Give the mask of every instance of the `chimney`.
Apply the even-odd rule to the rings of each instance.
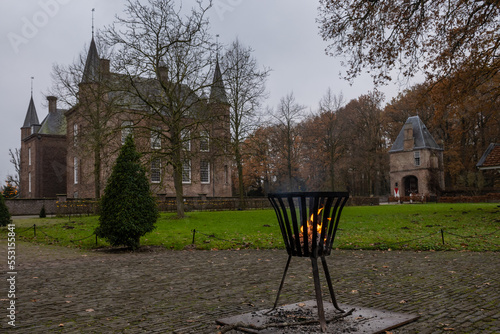
[[[57,97],[53,96],[47,96],[48,104],[49,114],[55,112],[57,109]]]
[[[100,71],[101,75],[106,75],[110,73],[110,60],[108,59],[100,59]]]
[[[404,149],[405,151],[409,151],[413,150],[414,146],[413,126],[412,123],[406,123],[404,126]]]
[[[157,68],[157,76],[158,80],[167,81],[168,81],[168,71],[166,63],[162,60],[160,60],[160,61]]]

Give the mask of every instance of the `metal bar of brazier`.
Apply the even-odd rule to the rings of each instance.
[[[293,192],[269,194],[268,197],[275,211],[286,248],[289,256],[273,308],[270,312],[276,308],[292,256],[307,257],[311,259],[318,313],[321,329],[325,333],[326,326],[317,261],[318,257],[321,259],[333,305],[337,310],[344,312],[337,304],[325,256],[330,255],[337,230],[342,210],[349,196],[348,192]]]

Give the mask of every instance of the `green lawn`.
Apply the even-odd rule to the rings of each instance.
[[[500,251],[500,208],[498,204],[480,203],[482,204],[435,204],[391,205],[364,207],[346,207],[343,212],[334,246],[341,249],[391,249],[440,250]],[[274,210],[250,210],[248,211],[188,212],[186,219],[176,219],[173,214],[162,214],[158,221],[156,230],[141,239],[141,245],[155,245],[177,250],[191,244],[195,230],[195,246],[199,249],[272,248],[284,248]],[[33,242],[88,249],[109,246],[104,240],[94,238],[93,231],[98,221],[97,216],[85,217],[30,219],[14,219],[17,239]],[[7,239],[7,228],[3,227],[0,231],[0,239]],[[445,244],[443,244],[441,230],[443,230]],[[35,231],[32,225],[36,225],[36,238]]]

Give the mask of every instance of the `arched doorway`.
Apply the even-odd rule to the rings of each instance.
[[[404,178],[404,184],[405,196],[410,196],[410,194],[414,194],[418,193],[418,180],[416,176],[411,175]]]

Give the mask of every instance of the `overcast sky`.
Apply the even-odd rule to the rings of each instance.
[[[31,77],[34,77],[34,100],[40,122],[47,114],[45,94],[52,84],[50,75],[53,64],[71,64],[90,41],[92,8],[95,8],[95,28],[99,29],[113,21],[115,14],[122,14],[125,0],[0,0],[0,92],[1,96],[0,119],[0,185],[8,174],[14,174],[13,166],[9,161],[8,149],[20,148],[20,128],[23,124],[31,93]],[[319,101],[329,87],[336,94],[342,92],[346,102],[374,89],[370,78],[366,76],[358,79],[351,85],[339,78],[341,59],[326,56],[324,50],[327,44],[320,38],[316,21],[318,1],[312,0],[213,0],[214,6],[209,12],[213,35],[220,34],[219,42],[228,45],[238,36],[241,43],[254,49],[254,55],[260,65],[264,65],[273,69],[266,85],[270,95],[265,105],[276,108],[280,98],[293,91],[297,103],[307,106],[307,112],[316,110]],[[388,101],[403,88],[397,82],[380,88]]]

